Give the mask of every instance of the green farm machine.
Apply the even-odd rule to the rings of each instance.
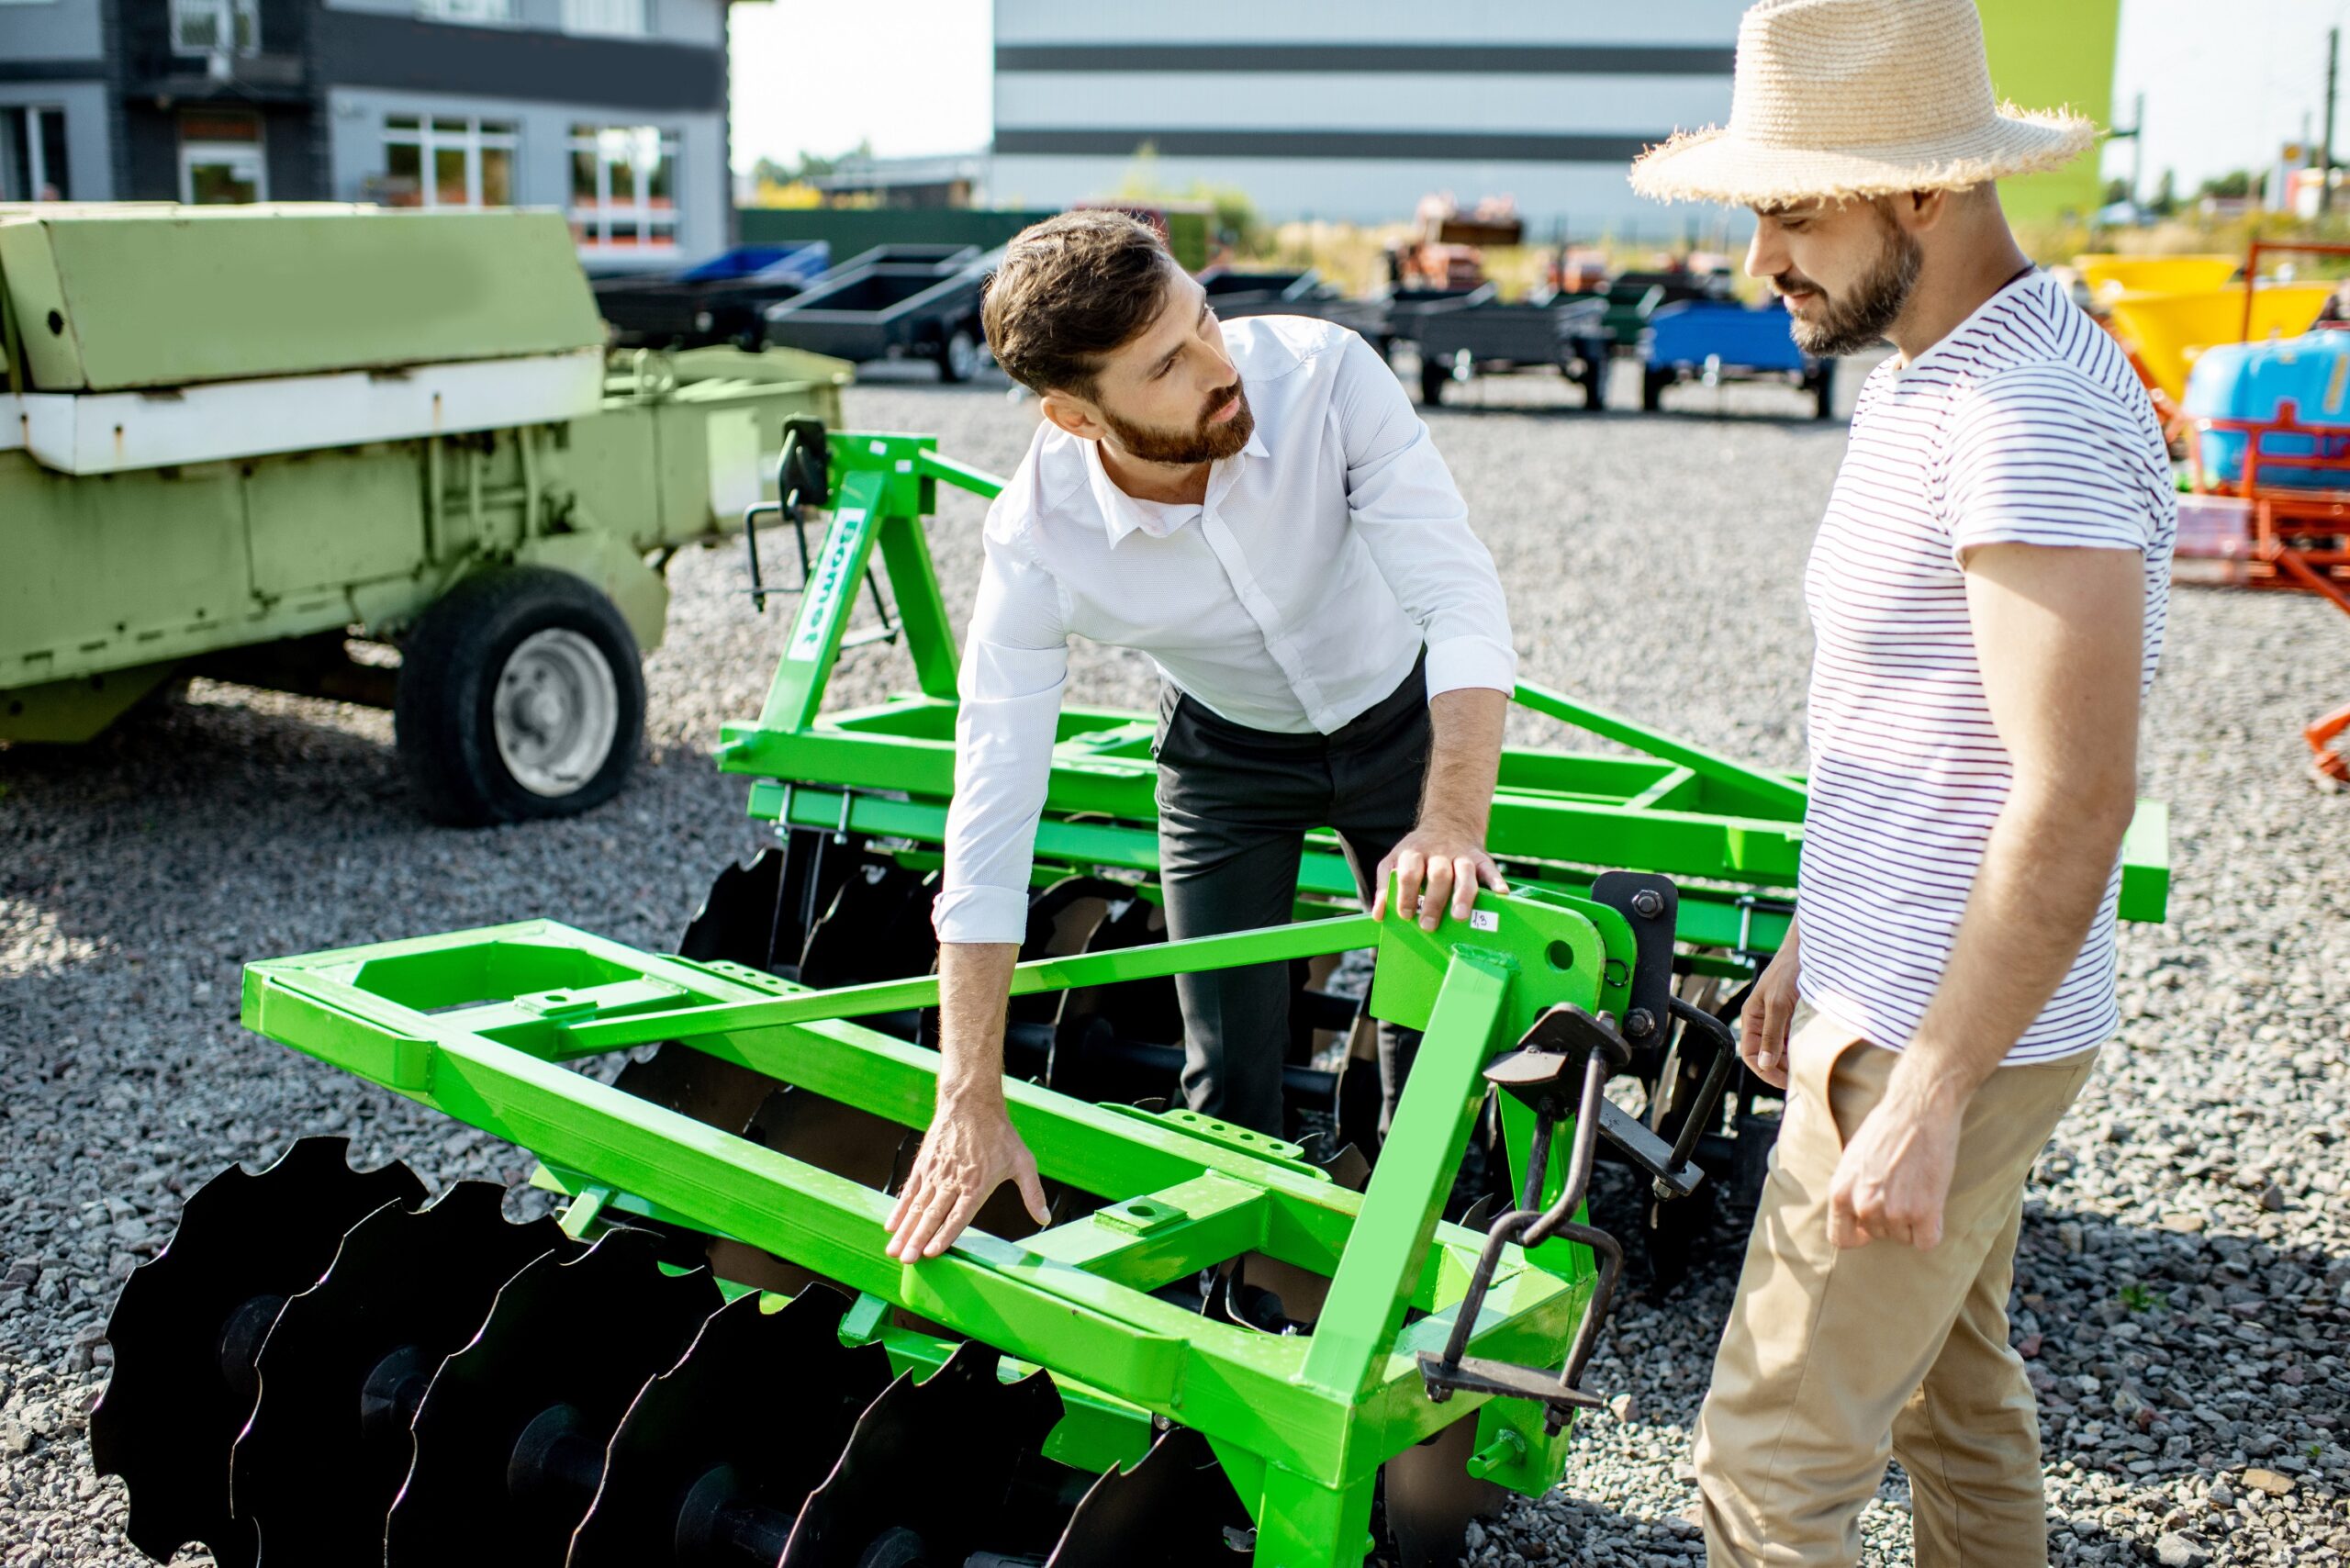
[[[662,640],[669,554],[739,528],[793,416],[836,417],[846,364],[793,351],[612,354],[563,218],[544,211],[397,212],[310,203],[253,207],[39,204],[0,208],[0,742],[82,743],[162,686],[191,674],[393,709],[405,770],[431,815],[466,823],[562,814],[591,807],[619,789],[637,753],[644,704],[639,656]]]
[[[1470,1518],[1561,1479],[1575,1417],[1604,1398],[1581,1380],[1624,1260],[1584,1202],[1601,1153],[1637,1168],[1657,1248],[1710,1188],[1751,1178],[1772,1127],[1734,1055],[1735,990],[1784,936],[1801,840],[1802,787],[1527,687],[1519,701],[1619,748],[1505,756],[1490,840],[1512,886],[1433,932],[1359,913],[1335,846],[1309,843],[1291,926],[1172,943],[1158,921],[1149,722],[1127,711],[1067,711],[1038,839],[1034,917],[1013,988],[1007,1098],[1051,1199],[1042,1229],[1005,1193],[940,1258],[890,1260],[882,1226],[934,1108],[935,982],[927,919],[952,789],[957,658],[923,530],[941,483],[991,496],[1000,485],[907,435],[832,434],[800,422],[785,436],[775,520],[830,521],[799,554],[798,606],[763,713],[719,745],[777,845],[722,876],[674,956],[642,952],[548,919],[252,964],[242,997],[248,1027],[531,1150],[560,1215],[512,1223],[495,1186],[462,1184],[432,1202],[405,1166],[353,1172],[338,1140],[307,1139],[258,1176],[232,1169],[189,1198],[173,1241],[127,1282],[109,1325],[115,1372],[92,1422],[98,1467],[129,1482],[130,1540],[158,1560],[197,1540],[227,1568],[254,1563],[1006,1568],[1253,1562],[1261,1568],[1455,1562]],[[1230,964],[1285,964],[1294,979],[1287,1137],[1168,1107],[1181,1039],[1170,976]],[[1366,1014],[1424,1032],[1407,1092],[1376,1150],[1360,1085]],[[879,638],[903,644],[919,689],[874,708],[825,712],[826,683],[845,648]],[[2159,920],[2166,890],[2161,808],[2147,808],[2127,852],[2126,913]],[[1369,951],[1368,1000],[1353,998],[1339,956]]]

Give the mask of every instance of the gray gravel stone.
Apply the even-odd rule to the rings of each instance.
[[[721,721],[756,712],[789,614],[749,612],[734,549],[680,555],[669,640],[651,657],[645,764],[617,801],[582,820],[462,834],[422,823],[397,781],[386,714],[198,682],[84,748],[0,751],[0,1565],[130,1565],[119,1484],[89,1476],[86,1414],[106,1376],[96,1336],[122,1277],[169,1238],[183,1199],[229,1161],[263,1162],[303,1134],[340,1133],[363,1164],[405,1157],[435,1186],[465,1176],[519,1182],[530,1160],[238,1028],[239,967],[245,959],[545,913],[648,947],[671,943],[718,868],[760,842],[707,756]],[[2290,596],[2181,587],[2163,676],[2146,711],[2142,790],[2172,804],[2175,877],[2169,924],[2122,934],[2123,1027],[2042,1162],[2027,1204],[2011,1308],[2041,1398],[2054,1562],[2157,1562],[2165,1534],[2214,1543],[2228,1564],[2321,1563],[2350,1552],[2350,1208],[2341,1166],[2350,1122],[2349,800],[2309,788],[2299,727],[2350,693],[2350,630],[2329,606]],[[1674,392],[1668,417],[1569,413],[1545,385],[1481,383],[1430,422],[1509,587],[1526,675],[1762,764],[1800,767],[1808,637],[1798,584],[1806,550],[1843,442],[1774,390]],[[1479,1563],[1695,1563],[1689,1437],[1731,1293],[1745,1215],[1718,1213],[1691,1279],[1666,1294],[1636,1267],[1587,1381],[1635,1402],[1637,1419],[1583,1423],[1564,1486],[1485,1524]],[[849,418],[868,428],[934,431],[956,456],[1008,472],[1035,418],[999,389],[855,388]],[[931,534],[958,627],[974,581],[979,505],[950,495]],[[1080,649],[1071,700],[1143,706],[1155,696],[1145,662],[1119,650]],[[1870,1563],[1908,1562],[1908,1484],[1896,1467],[1862,1522]],[[835,702],[863,702],[912,684],[903,654],[860,652],[834,683]],[[1628,1235],[1639,1225],[1637,1193],[1611,1170],[1596,1198],[1601,1220]],[[1518,713],[1512,741],[1545,745],[1555,732]],[[2245,1484],[2255,1466],[2293,1484],[2275,1497]]]

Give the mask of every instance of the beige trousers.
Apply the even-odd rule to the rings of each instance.
[[[2045,1065],[1998,1069],[1977,1092],[1965,1114],[1942,1242],[1929,1252],[1887,1240],[1841,1251],[1828,1238],[1829,1188],[1845,1141],[1881,1099],[1897,1057],[1826,1015],[1816,1015],[1790,1042],[1787,1106],[1698,1428],[1695,1450],[1710,1568],[1774,1564],[1846,1568],[1861,1561],[1860,1517],[1896,1454],[1911,1479],[1917,1568],[2043,1568],[2048,1555],[2037,1413],[2021,1361],[2009,1346],[2007,1311],[2025,1177],[2091,1071],[2095,1052]]]

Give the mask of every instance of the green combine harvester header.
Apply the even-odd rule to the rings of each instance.
[[[129,1481],[130,1540],[157,1560],[202,1540],[225,1568],[271,1562],[890,1568],[1255,1563],[1259,1568],[1455,1562],[1471,1518],[1557,1484],[1623,1253],[1584,1208],[1602,1152],[1640,1172],[1652,1255],[1668,1256],[1708,1193],[1751,1178],[1773,1127],[1734,1053],[1735,990],[1784,936],[1801,844],[1802,786],[1526,687],[1521,702],[1639,754],[1507,753],[1491,835],[1513,888],[1434,931],[1357,913],[1335,849],[1308,853],[1292,926],[1178,943],[1162,939],[1146,718],[1080,708],[1064,715],[1010,1036],[1010,1113],[1047,1182],[1046,1226],[1002,1194],[944,1256],[910,1265],[888,1258],[883,1222],[932,1114],[937,1074],[929,913],[952,782],[955,652],[923,527],[941,483],[991,496],[999,485],[910,436],[826,434],[806,422],[787,432],[774,518],[831,517],[788,589],[799,605],[764,712],[720,745],[778,846],[722,874],[676,955],[648,954],[545,919],[250,965],[242,1008],[248,1027],[533,1151],[562,1218],[508,1222],[496,1187],[464,1183],[432,1202],[404,1166],[354,1173],[339,1140],[306,1139],[259,1176],[232,1169],[190,1198],[172,1244],[128,1282],[109,1325],[116,1371],[92,1422],[98,1467]],[[1284,1139],[1166,1107],[1181,1050],[1170,976],[1270,961],[1297,975]],[[1412,1077],[1375,1164],[1362,1126],[1366,1013],[1426,1032]],[[921,689],[873,709],[823,714],[825,682],[845,646],[902,642]],[[2124,913],[2159,920],[2165,892],[2161,809],[2147,808],[2128,849]],[[1374,952],[1368,1006],[1331,987],[1339,954]],[[1602,1093],[1615,1078],[1639,1085],[1637,1114]]]

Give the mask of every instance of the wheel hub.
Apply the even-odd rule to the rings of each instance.
[[[501,760],[517,783],[536,795],[554,797],[572,793],[592,780],[606,762],[619,727],[619,685],[601,650],[583,633],[553,627],[532,634],[514,648],[500,673],[493,708],[495,738]]]

